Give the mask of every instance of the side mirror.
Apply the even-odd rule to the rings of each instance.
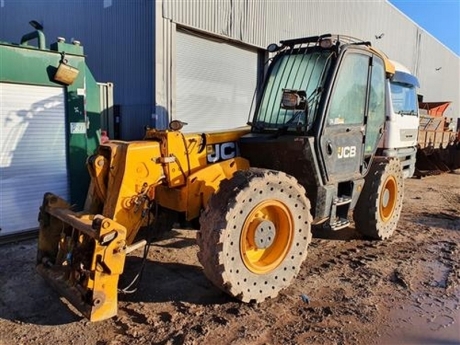
[[[306,110],[307,106],[306,92],[303,90],[298,90],[285,89],[281,90],[283,91],[281,102],[281,108],[291,110]]]

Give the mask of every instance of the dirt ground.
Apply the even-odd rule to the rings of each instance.
[[[316,233],[310,247],[307,259],[294,283],[276,298],[257,305],[240,303],[222,293],[207,281],[197,260],[194,230],[173,230],[175,236],[152,245],[139,289],[136,294],[120,296],[118,316],[106,321],[91,323],[77,315],[34,271],[36,239],[0,246],[0,344],[95,344],[99,345],[138,344],[363,344],[460,344],[460,173],[406,180],[403,213],[396,232],[388,241],[374,242],[363,239],[351,229],[330,233]],[[122,284],[126,283],[138,268],[142,250],[130,254]]]

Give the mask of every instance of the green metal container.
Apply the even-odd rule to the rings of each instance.
[[[101,114],[108,111],[103,107],[112,106],[105,101],[101,99],[101,86],[97,83],[85,62],[83,48],[77,41],[70,45],[62,40],[52,44],[49,49],[45,49],[45,38],[42,31],[38,30],[23,36],[20,44],[0,43],[0,86],[5,90],[14,84],[15,88],[30,86],[59,88],[63,91],[65,104],[63,113],[58,115],[65,118],[65,145],[61,150],[65,150],[68,179],[68,184],[71,203],[76,205],[76,209],[81,209],[84,204],[90,179],[86,167],[86,160],[88,156],[94,153],[100,143],[101,133]],[[27,159],[22,162],[31,172],[39,167],[33,166],[27,167]],[[30,41],[38,40],[37,46],[31,46]],[[2,236],[1,228],[7,228],[8,225],[0,224],[0,236]],[[34,150],[32,146],[27,153],[34,156]],[[8,114],[3,114],[5,124],[8,119]],[[52,172],[53,166],[45,167]],[[19,197],[21,186],[17,186]],[[33,216],[36,221],[36,212]],[[6,199],[1,202],[7,203]]]

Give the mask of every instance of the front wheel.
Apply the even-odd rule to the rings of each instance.
[[[361,193],[353,214],[356,230],[366,236],[374,239],[383,240],[389,238],[393,233],[396,228],[401,213],[403,200],[403,175],[399,159],[382,159],[374,161],[370,170],[365,179],[364,189]]]
[[[302,263],[306,257],[308,244],[311,240],[311,226],[310,203],[305,194],[304,188],[292,177],[281,172],[262,169],[250,169],[246,171],[239,171],[229,180],[223,181],[218,192],[211,197],[207,206],[200,219],[201,228],[197,240],[200,250],[197,256],[204,268],[204,273],[215,285],[229,294],[244,302],[260,302],[269,297],[275,297],[280,290],[288,286],[299,271]]]

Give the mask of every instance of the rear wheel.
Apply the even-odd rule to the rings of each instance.
[[[363,191],[362,191],[353,214],[356,230],[366,236],[376,239],[383,240],[389,238],[393,233],[396,228],[401,213],[403,200],[403,176],[401,166],[398,159],[382,159],[374,162],[367,175]]]
[[[246,302],[253,301],[260,302],[269,297],[275,297],[281,289],[287,287],[298,272],[307,254],[307,248],[311,238],[311,227],[310,202],[306,197],[304,188],[292,177],[280,172],[262,169],[252,169],[237,172],[232,179],[223,181],[218,192],[212,196],[200,219],[201,227],[197,240],[200,250],[197,256],[204,268],[204,273],[216,286],[240,300]]]

